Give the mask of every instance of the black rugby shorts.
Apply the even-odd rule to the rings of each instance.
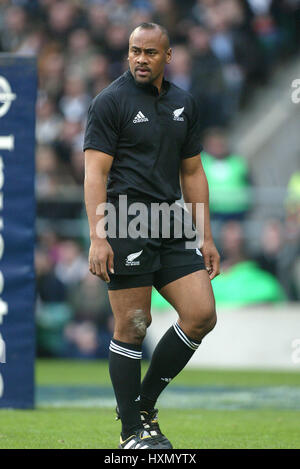
[[[186,249],[186,242],[193,240],[187,237],[185,228],[186,220],[185,221],[180,210],[175,213],[171,210],[169,219],[170,229],[170,234],[167,238],[163,232],[162,216],[158,217],[154,220],[151,213],[150,202],[142,202],[146,204],[148,211],[147,219],[148,225],[147,236],[134,238],[130,236],[122,237],[119,236],[120,221],[119,216],[121,211],[119,201],[114,199],[108,201],[114,205],[116,213],[116,236],[107,238],[114,252],[114,274],[108,272],[110,279],[108,286],[108,290],[114,290],[147,286],[154,286],[158,291],[167,284],[191,273],[196,271],[205,269],[204,261],[200,251],[196,248]],[[127,233],[130,233],[129,227],[134,218],[136,219],[136,214],[130,215],[127,213],[122,222],[123,233],[127,226]],[[181,221],[182,225],[182,235],[179,237],[174,236],[175,230],[175,224],[178,227]],[[158,237],[151,236],[151,223],[156,223]],[[139,229],[143,223],[142,220]],[[128,201],[128,205],[132,202]]]

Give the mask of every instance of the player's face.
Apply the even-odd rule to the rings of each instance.
[[[158,28],[150,30],[144,29],[137,29],[131,35],[129,43],[129,54],[128,56],[130,69],[135,81],[141,84],[148,84],[150,83],[160,88],[164,72],[165,65],[169,63],[171,59],[171,49],[167,47],[167,39]]]

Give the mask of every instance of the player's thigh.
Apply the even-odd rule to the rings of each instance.
[[[128,288],[108,291],[111,306],[117,326],[129,327],[133,325],[145,324],[149,326],[151,322],[151,296],[152,286],[142,286],[144,287]]]
[[[208,322],[212,322],[216,320],[215,301],[210,279],[206,270],[200,270],[184,276],[174,281],[169,283],[160,289],[159,293],[174,307],[178,314],[181,322],[193,324],[200,327],[200,325]]]

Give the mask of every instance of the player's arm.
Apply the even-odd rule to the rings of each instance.
[[[96,215],[98,204],[106,203],[107,197],[106,187],[108,175],[113,161],[113,157],[100,151],[91,149],[85,150],[85,168],[84,191],[85,203],[89,224],[91,244],[89,254],[89,269],[93,274],[98,276],[104,281],[109,282],[109,278],[107,268],[113,273],[113,252],[111,247],[106,238],[106,233],[99,222],[104,215]]]
[[[203,255],[205,264],[211,280],[220,273],[220,257],[213,240],[211,231],[209,207],[209,192],[207,180],[202,164],[200,154],[193,157],[182,160],[180,175],[182,191],[185,202],[192,204],[192,215],[195,226],[197,226],[196,214],[196,203],[204,203],[204,238],[202,247],[200,249]]]

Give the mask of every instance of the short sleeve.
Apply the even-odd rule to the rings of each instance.
[[[191,108],[190,112],[188,129],[186,138],[182,148],[181,158],[184,159],[196,156],[201,152],[203,148],[200,142],[201,126],[199,107],[197,105],[194,99],[192,99],[191,104]]]
[[[100,93],[92,102],[88,111],[87,122],[85,132],[83,150],[90,149],[94,149],[108,154],[115,157],[119,135],[119,113],[113,97],[110,93]]]

